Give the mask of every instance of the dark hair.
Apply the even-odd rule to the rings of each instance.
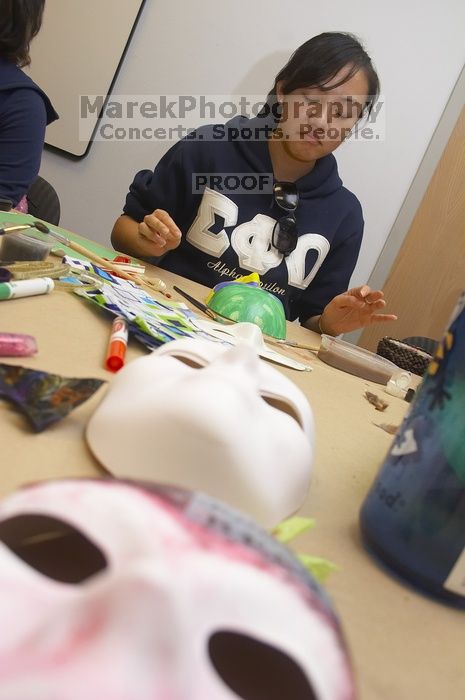
[[[28,65],[30,61],[29,48],[31,40],[36,36],[40,29],[42,22],[45,0],[0,0],[0,57],[12,62],[21,67]]]
[[[380,85],[378,77],[370,58],[357,38],[350,33],[328,32],[314,37],[303,44],[294,52],[288,62],[281,70],[276,77],[274,85],[268,96],[268,105],[276,102],[277,83],[283,81],[283,93],[287,94],[299,88],[314,87],[325,91],[327,85],[344,67],[348,68],[347,72],[337,84],[332,84],[331,88],[344,84],[360,70],[364,70],[368,83],[368,98],[364,110],[369,116],[379,95]]]

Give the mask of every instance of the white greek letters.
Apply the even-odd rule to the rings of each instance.
[[[210,231],[215,222],[215,214],[225,219],[224,227],[232,226],[237,223],[238,213],[238,209],[237,205],[224,195],[209,188],[205,188],[204,194],[196,217],[189,230],[186,237],[189,242],[195,247],[208,254],[219,257],[226,251],[230,244],[228,235],[224,229],[218,233],[214,233]]]
[[[330,244],[326,238],[318,234],[309,233],[299,236],[296,249],[286,258],[286,263],[288,270],[288,281],[289,285],[302,289],[307,288],[314,278],[330,250]],[[305,277],[305,268],[307,253],[311,250],[317,251],[317,259],[309,273]]]
[[[238,256],[240,267],[257,273],[263,275],[271,269],[278,266],[282,260],[282,255],[271,245],[271,241],[273,229],[276,222],[273,218],[262,214],[257,214],[251,221],[245,222],[234,229],[231,238],[231,244]]]
[[[238,215],[238,206],[225,195],[206,187],[197,215],[187,234],[187,240],[195,247],[216,258],[220,258],[230,245],[238,256],[238,267],[263,275],[282,263],[283,257],[272,245],[272,235],[276,220],[266,214],[256,214],[252,220],[243,223],[233,229],[230,240],[225,228],[236,226]],[[288,274],[288,285],[300,289],[306,289],[314,278],[330,250],[330,244],[324,236],[314,233],[307,233],[299,236],[296,248],[290,255],[284,258]],[[306,275],[306,261],[308,253],[313,250],[317,253],[316,261]],[[214,232],[211,230],[218,221],[224,220],[223,230]],[[235,278],[238,274],[235,268],[221,274]]]

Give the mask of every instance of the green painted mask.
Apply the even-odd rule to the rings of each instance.
[[[208,306],[214,311],[237,322],[250,322],[259,326],[263,333],[284,340],[286,336],[286,322],[283,304],[277,297],[257,286],[247,284],[231,282],[216,288],[207,302]]]

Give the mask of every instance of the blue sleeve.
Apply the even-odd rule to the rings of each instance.
[[[154,171],[142,170],[136,175],[128,193],[123,211],[127,215],[138,222],[158,208],[166,210],[176,223],[183,233],[185,228],[198,208],[200,197],[192,192],[192,174],[195,169],[193,164],[195,157],[191,152],[192,146],[189,142],[182,140],[173,145],[155,167]]]
[[[0,197],[5,197],[11,199],[15,207],[27,191],[39,172],[45,135],[46,121],[46,110],[43,99],[37,91],[26,88],[20,88],[5,92],[0,95]]]
[[[309,286],[295,303],[291,305],[291,320],[298,318],[301,324],[305,323],[309,318],[321,314],[325,306],[337,295],[347,291],[358,257],[362,241],[364,224],[360,206],[357,200],[357,206],[345,220],[341,226],[341,236],[335,242],[314,279]]]

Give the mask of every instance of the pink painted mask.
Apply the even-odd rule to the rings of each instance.
[[[120,478],[139,479],[178,485],[187,489],[203,491],[247,513],[265,527],[273,527],[296,511],[304,502],[309,484],[313,458],[314,436],[313,417],[308,401],[297,386],[274,368],[259,359],[254,351],[246,346],[231,347],[200,340],[187,339],[167,343],[150,355],[131,362],[118,373],[89,422],[86,435],[91,450],[108,471]]]
[[[246,518],[207,497],[175,488],[115,481],[71,480],[41,483],[24,489],[0,502],[0,700],[288,700],[353,700],[355,696],[350,668],[338,622],[324,593],[289,551]]]

